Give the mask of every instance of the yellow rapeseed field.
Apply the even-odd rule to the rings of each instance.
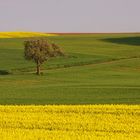
[[[34,105],[28,106],[4,106],[0,105],[0,140],[140,140],[140,105],[57,105],[35,106]]]
[[[0,38],[18,38],[31,37],[45,36],[58,36],[55,34],[49,34],[37,32],[0,32]]]

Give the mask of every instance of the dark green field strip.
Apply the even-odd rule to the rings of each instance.
[[[130,37],[123,37],[115,38],[111,38],[103,39],[103,41],[105,41],[118,44],[130,45],[131,47],[131,45],[140,46],[140,36],[130,36],[132,37],[128,36]]]
[[[46,88],[37,88],[27,89],[23,91],[19,90],[21,89],[16,89],[16,91],[13,90],[5,96],[4,93],[0,93],[1,98],[0,100],[0,104],[139,104],[140,102],[140,94],[139,96],[140,89],[132,88],[101,88],[103,87],[95,88],[75,88],[71,87],[63,88],[59,89],[59,87],[56,87],[52,89]]]

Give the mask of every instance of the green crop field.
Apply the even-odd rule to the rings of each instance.
[[[58,44],[64,51],[66,55],[63,57],[55,58],[51,59],[42,66],[42,75],[40,76],[35,75],[35,65],[33,62],[24,60],[24,48],[23,44],[24,38],[1,38],[0,41],[0,104],[46,104],[140,104],[140,34],[80,34],[78,35],[71,35],[49,36],[48,39]]]

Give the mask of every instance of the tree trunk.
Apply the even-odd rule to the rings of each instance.
[[[39,75],[40,75],[40,66],[41,65],[37,64],[37,70],[36,74]]]

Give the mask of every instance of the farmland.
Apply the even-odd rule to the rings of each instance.
[[[102,139],[107,140],[109,139],[114,140],[139,140],[140,134],[140,129],[139,125],[140,117],[139,119],[140,110],[140,106],[136,105],[130,106],[132,105],[78,105],[74,106],[68,105],[66,106],[62,105],[58,106],[54,105],[50,105],[48,106],[0,106],[0,139],[5,140],[15,140],[19,139],[24,140],[30,139],[37,140],[55,140],[59,139],[64,140],[91,140],[95,139],[98,140]]]
[[[25,61],[23,53],[24,51],[23,42],[27,38],[19,38],[15,36],[17,38],[1,38],[0,41],[0,104],[4,105],[11,104],[29,104],[27,105],[34,104],[38,105],[53,104],[140,104],[140,38],[140,34],[87,34],[67,35],[64,34],[56,36],[48,36],[48,39],[57,44],[63,49],[67,56],[51,59],[42,66],[42,70],[43,74],[40,76],[35,76],[35,65],[33,62]]]
[[[0,32],[0,38],[20,38],[33,37],[40,37],[38,36],[43,37],[54,36],[58,36],[55,34],[47,34],[39,32]]]
[[[13,33],[8,32],[6,33],[0,33],[0,40],[0,139],[3,140],[28,140],[26,139],[43,140],[48,139],[55,140],[59,139],[70,140],[104,139],[105,140],[138,140],[140,136],[139,116],[140,112],[140,34],[47,34],[45,35],[41,33],[23,33],[19,32]],[[51,59],[43,64],[41,71],[42,73],[39,77],[35,73],[35,64],[31,61],[26,61],[24,58],[24,49],[23,42],[30,37],[47,37],[51,41],[59,45],[65,53],[65,57],[59,57]]]

